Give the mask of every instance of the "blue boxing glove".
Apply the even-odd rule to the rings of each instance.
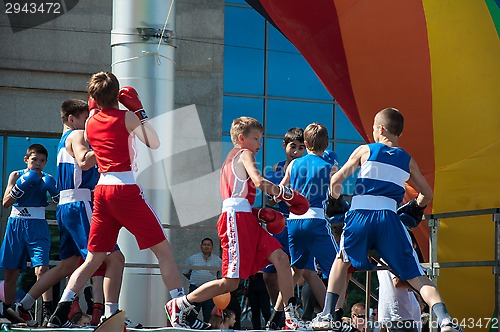
[[[57,203],[59,198],[59,191],[56,186],[56,181],[51,175],[47,174],[42,177],[43,184],[42,188],[48,192],[51,197],[52,197],[53,201]]]
[[[40,176],[38,172],[34,170],[28,170],[17,179],[15,184],[11,190],[10,196],[16,200],[23,196],[28,189],[33,186],[38,185],[42,181]]]
[[[423,218],[424,212],[426,206],[422,207],[418,206],[416,198],[412,200],[403,205],[397,209],[397,214],[401,216],[403,214],[405,214],[413,218],[414,218],[417,223],[420,223]]]

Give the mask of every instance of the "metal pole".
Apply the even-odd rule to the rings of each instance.
[[[495,310],[497,322],[500,322],[500,213],[497,209],[497,213],[493,213],[492,218],[495,223],[495,266],[493,266],[492,271],[494,275],[495,281]]]
[[[370,332],[371,330],[371,322],[368,320],[371,319],[370,312],[370,303],[371,283],[371,271],[367,271],[366,274],[366,279],[365,286],[366,290],[365,305],[365,330],[366,332]]]
[[[111,34],[112,60],[112,71],[119,78],[121,86],[129,85],[134,87],[138,92],[150,120],[174,109],[174,78],[175,74],[174,59],[174,48],[172,40],[175,23],[175,11],[171,0],[114,0],[113,5],[113,28]],[[126,267],[124,273],[123,284],[120,297],[120,308],[126,311],[130,319],[149,326],[166,326],[166,320],[163,308],[168,297],[168,293],[157,268],[146,268]],[[139,153],[137,158],[142,160],[149,159],[139,164],[149,165],[145,176],[139,171],[137,180],[143,189],[148,202],[153,206],[162,223],[170,223],[172,212],[171,199],[167,181],[172,168],[168,160],[155,164],[152,152],[137,142]],[[140,251],[133,236],[126,232],[121,232],[118,241],[128,263],[145,264],[158,263],[150,250]],[[161,149],[169,148],[168,144],[172,142],[173,132],[172,123],[163,123],[161,128],[156,128],[161,142]],[[164,26],[168,15],[168,24]]]
[[[428,274],[429,278],[437,285],[437,278],[439,274],[438,253],[438,230],[440,222],[439,219],[430,218],[428,222],[428,225],[430,229],[429,252],[429,266],[430,266]],[[430,312],[429,325],[430,331],[435,332],[437,331],[437,325],[435,322],[436,318],[432,312],[431,308],[429,308]]]

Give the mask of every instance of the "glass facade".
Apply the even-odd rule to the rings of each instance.
[[[305,128],[310,122],[319,122],[326,126],[329,132],[331,144],[330,148],[336,150],[341,166],[356,147],[364,142],[335,101],[322,84],[306,61],[293,45],[277,30],[243,0],[226,0],[225,11],[224,81],[223,125],[224,159],[231,147],[229,135],[230,126],[233,119],[242,116],[252,116],[264,125],[264,133],[263,146],[256,157],[259,169],[265,172],[278,162],[285,159],[282,143],[282,139],[287,130],[293,127]],[[352,194],[356,174],[354,174],[344,182],[344,193]],[[260,194],[256,201],[256,205],[263,204]]]

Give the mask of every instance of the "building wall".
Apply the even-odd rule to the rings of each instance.
[[[5,136],[12,135],[42,137],[59,137],[62,128],[59,111],[62,101],[69,98],[86,98],[86,83],[91,74],[103,70],[111,70],[110,32],[112,28],[112,0],[80,0],[73,9],[55,19],[35,27],[14,33],[4,9],[0,14],[0,114],[0,134]],[[193,176],[199,176],[219,167],[221,160],[221,137],[223,76],[224,4],[223,0],[176,0],[176,73],[175,106],[180,107],[195,104],[209,148],[199,153],[210,154],[211,165],[192,162],[194,156],[184,156],[176,162],[175,167],[192,169]],[[200,226],[180,229],[174,210],[169,220],[161,220],[165,224],[172,224],[171,239],[179,265],[191,254],[199,250],[199,243],[206,235],[216,239],[215,218],[210,218]],[[6,221],[8,215],[5,209],[2,213],[2,222]],[[8,175],[11,169],[6,169],[3,173]],[[6,188],[4,178],[2,191]]]

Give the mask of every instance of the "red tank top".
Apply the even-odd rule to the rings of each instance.
[[[227,156],[221,169],[220,178],[220,191],[223,200],[229,198],[246,198],[252,206],[254,204],[256,193],[256,188],[252,180],[248,177],[245,179],[239,179],[234,171],[233,164],[234,161],[237,156],[246,149],[237,148],[233,148]]]
[[[133,137],[129,133],[125,124],[125,117],[126,111],[112,108],[105,108],[100,111],[88,119],[86,126],[86,133],[90,144],[95,154],[100,173],[109,172],[123,172],[132,170],[132,163],[134,154],[132,145]]]

